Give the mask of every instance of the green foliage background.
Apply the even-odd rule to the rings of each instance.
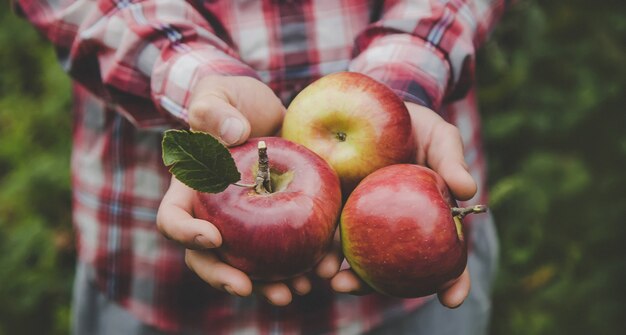
[[[493,334],[618,334],[626,329],[623,312],[626,301],[626,247],[622,240],[626,234],[626,67],[626,4],[622,1],[564,1],[531,0],[520,2],[510,10],[478,57],[479,96],[483,115],[485,143],[489,155],[491,207],[497,220],[501,246],[500,270],[494,296]],[[69,81],[58,65],[51,47],[29,25],[12,14],[5,1],[0,6],[0,334],[66,334],[69,327],[70,299],[74,260],[70,219],[69,156],[71,122]]]
[[[62,71],[51,48],[27,23],[13,15],[6,1],[0,3],[0,334],[67,334],[69,326],[70,296],[73,272],[73,257],[70,208],[71,202],[69,167],[71,124],[70,85],[66,75]]]

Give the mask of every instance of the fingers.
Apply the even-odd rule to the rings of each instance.
[[[263,297],[270,303],[277,306],[284,306],[289,304],[293,299],[292,292],[299,295],[307,295],[311,290],[311,282],[304,276],[296,277],[287,282],[253,283],[245,273],[221,261],[217,255],[212,251],[208,250],[196,250],[186,249],[185,259],[187,266],[203,280],[211,286],[217,289],[238,297],[246,297],[254,293]]]
[[[271,282],[267,283],[263,282],[258,282],[253,284],[253,291],[257,294],[265,298],[267,302],[276,306],[285,306],[292,302],[293,298],[293,293],[302,296],[310,293],[312,286],[310,280],[305,276],[299,276],[284,282]]]
[[[477,186],[469,171],[464,159],[462,138],[457,128],[447,122],[433,111],[425,107],[420,106],[411,103],[407,103],[407,108],[409,109],[417,143],[417,163],[427,165],[439,174],[444,180],[456,198],[460,200],[468,200],[472,198],[477,190]]]
[[[330,280],[331,288],[338,293],[346,293],[356,295],[362,295],[370,293],[374,291],[350,269],[340,270],[343,259],[343,255],[341,247],[340,229],[337,229],[335,233],[333,244],[329,252],[318,264],[315,270],[316,274],[321,278]]]
[[[322,259],[317,265],[315,269],[316,274],[321,278],[325,279],[329,279],[336,275],[340,269],[341,264],[343,257],[341,246],[340,235],[340,229],[336,229],[332,246],[330,250]]]
[[[161,203],[157,215],[157,226],[160,232],[165,236],[182,244],[187,248],[192,249],[201,249],[214,248],[220,246],[222,242],[221,235],[216,227],[207,221],[196,219],[191,216],[194,192],[176,179],[172,177],[172,182]]]
[[[251,126],[248,121],[230,102],[225,92],[210,82],[200,81],[196,87],[189,106],[189,123],[191,128],[195,130],[207,132],[221,138],[224,143],[228,145],[234,145],[242,143],[249,137],[251,130]]]
[[[346,293],[356,295],[361,295],[368,294],[373,292],[372,288],[368,285],[362,280],[350,269],[341,270],[341,271],[331,279],[331,286],[333,290],[339,293]]]
[[[471,283],[469,272],[467,266],[463,273],[456,279],[445,284],[438,293],[438,298],[441,304],[449,308],[456,308],[460,306],[469,294]],[[339,293],[344,293],[356,295],[365,295],[373,292],[372,288],[355,274],[351,269],[346,269],[339,272],[331,281],[331,286],[333,290]]]
[[[165,236],[182,244],[187,248],[185,258],[188,267],[193,271],[203,280],[213,287],[235,296],[243,297],[248,296],[254,292],[264,297],[268,302],[277,306],[283,306],[289,304],[292,300],[292,292],[299,295],[308,294],[311,290],[311,283],[307,277],[301,276],[292,279],[287,282],[263,283],[253,283],[245,273],[221,261],[214,252],[205,249],[215,248],[221,245],[222,240],[218,230],[209,222],[192,218],[191,211],[193,192],[173,177],[171,185],[164,197],[157,215],[157,225],[159,229]]]
[[[211,76],[202,79],[195,85],[189,107],[189,122],[191,129],[205,131],[221,138],[224,143],[231,146],[243,143],[249,137],[267,136],[275,134],[279,128],[285,113],[285,109],[282,103],[270,88],[263,83],[253,78],[232,76],[231,77]]]
[[[446,284],[442,290],[438,292],[438,298],[441,304],[449,308],[455,308],[459,307],[468,296],[471,285],[470,275],[467,266],[464,271],[460,277]]]
[[[325,279],[329,279],[336,275],[339,271],[342,259],[340,253],[335,250],[328,253],[318,264],[315,271],[317,275],[321,278]]]
[[[289,304],[292,300],[292,294],[289,288],[285,283],[279,282],[273,282],[271,283],[267,283],[257,284],[255,287],[255,292],[263,297],[271,304],[278,306],[285,306]]]
[[[225,85],[228,89],[229,96],[235,107],[252,123],[251,137],[275,135],[279,130],[283,120],[286,110],[282,102],[268,86],[261,82],[253,78],[245,77],[229,77]]]
[[[469,171],[464,159],[462,141],[458,129],[454,126],[442,120],[438,122],[433,130],[427,164],[442,177],[456,198],[460,200],[468,200],[472,198],[477,190],[477,186]]]
[[[213,287],[238,297],[246,297],[254,293],[263,297],[270,303],[277,306],[284,306],[289,304],[293,299],[292,292],[299,295],[303,295],[308,294],[311,290],[311,282],[304,276],[297,277],[285,282],[253,283],[245,273],[221,261],[213,251],[207,251],[191,250],[186,250],[185,259],[187,266],[199,276],[204,281]]]
[[[307,294],[311,292],[312,286],[310,280],[305,276],[300,276],[295,278],[290,281],[289,285],[293,293],[302,296]]]
[[[203,280],[213,287],[225,291],[234,296],[245,297],[250,295],[254,289],[251,281],[247,275],[241,271],[221,261],[213,251],[201,251],[186,249],[185,259],[187,266],[199,276]]]

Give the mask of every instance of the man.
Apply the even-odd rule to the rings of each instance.
[[[479,135],[479,120],[472,87],[475,52],[504,10],[504,1],[375,1],[277,0],[249,1],[111,0],[39,1],[19,0],[16,7],[56,46],[64,69],[75,79],[75,125],[72,163],[74,202],[74,220],[78,238],[78,264],[74,298],[74,332],[78,334],[241,333],[371,333],[477,334],[486,332],[489,312],[489,288],[493,277],[496,243],[490,217],[467,219],[470,239],[469,272],[441,288],[438,298],[399,300],[368,293],[368,289],[350,270],[339,271],[341,256],[335,250],[323,259],[313,273],[285,282],[254,284],[245,274],[221,262],[210,250],[221,244],[221,236],[211,223],[193,218],[190,208],[190,190],[171,178],[161,163],[160,142],[164,128],[182,127],[211,132],[230,145],[238,145],[251,136],[273,135],[280,126],[286,105],[303,87],[323,75],[344,70],[362,72],[388,85],[404,100],[411,115],[417,146],[416,162],[431,167],[442,176],[458,199],[486,203],[484,164]],[[453,311],[440,306],[455,307],[464,305]],[[474,283],[470,292],[470,272]]]

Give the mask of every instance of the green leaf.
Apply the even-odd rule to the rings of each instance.
[[[241,176],[228,149],[215,138],[209,134],[201,132],[182,130],[167,130],[162,141],[163,155],[163,161],[166,166],[170,166],[170,172],[180,181],[195,190],[207,193],[218,193],[223,191],[230,185],[240,180]]]

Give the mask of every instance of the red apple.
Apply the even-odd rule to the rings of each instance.
[[[195,216],[213,223],[221,233],[223,242],[216,252],[227,263],[243,271],[255,280],[281,280],[300,274],[312,268],[328,250],[331,245],[341,206],[341,191],[338,177],[332,168],[319,156],[302,146],[277,137],[262,138],[266,143],[269,160],[271,192],[265,194],[257,192],[254,188],[231,185],[223,192],[215,194],[197,192],[193,209]],[[259,166],[258,142],[262,139],[254,139],[230,150],[240,174],[242,183],[254,184]]]
[[[442,178],[436,173],[428,168],[409,164],[399,164],[386,167],[376,171],[364,179],[351,194],[342,211],[340,225],[343,252],[348,262],[355,273],[379,293],[402,298],[425,296],[434,293],[447,281],[457,278],[464,270],[467,260],[467,248],[462,229],[461,219],[455,202]]]
[[[282,127],[282,137],[304,145],[323,157],[337,172],[340,178],[344,194],[348,194],[365,176],[380,168],[391,164],[412,162],[414,155],[414,143],[410,115],[403,101],[387,86],[363,74],[352,72],[339,72],[321,78],[305,88],[298,94],[289,106]]]

